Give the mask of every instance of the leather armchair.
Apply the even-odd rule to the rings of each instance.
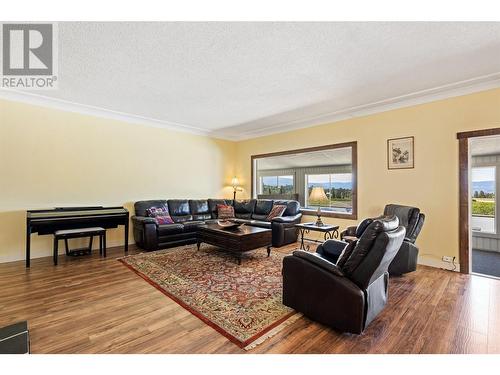
[[[318,246],[316,252],[326,259],[333,263],[337,262],[344,249],[348,246],[348,243],[332,239],[326,241]]]
[[[388,204],[384,210],[384,216],[396,215],[400,221],[400,223],[406,230],[406,235],[404,240],[398,253],[389,267],[389,273],[392,275],[400,275],[411,272],[416,271],[419,250],[415,242],[423,226],[425,219],[425,215],[421,213],[419,208],[394,204]],[[358,228],[363,222],[359,225],[346,228],[340,235],[341,239],[353,239],[358,237],[356,232]],[[367,220],[374,220],[372,219],[364,219]]]
[[[359,237],[361,236],[361,235],[369,224],[371,224],[374,220],[379,218],[383,218],[383,216],[380,216],[376,218],[369,218],[365,219],[362,221],[356,226],[352,226],[348,227],[343,231],[340,234],[341,241],[342,240],[355,240]]]
[[[341,239],[343,239],[347,237],[355,237],[357,226],[350,226],[345,229],[346,230],[341,231],[340,236]]]
[[[387,303],[389,278],[388,267],[398,252],[405,235],[405,228],[399,225],[399,219],[395,216],[376,219],[370,223],[360,235],[358,240],[350,244],[335,240],[329,240],[319,247],[315,254],[300,250],[294,251],[292,255],[286,256],[283,262],[283,303],[310,318],[340,331],[360,334],[383,309]],[[336,256],[339,251],[344,254]],[[335,255],[338,260],[334,261]]]
[[[425,215],[421,213],[419,208],[392,204],[388,204],[384,210],[384,215],[396,215],[399,219],[401,223],[406,229],[406,236],[398,253],[394,260],[389,267],[389,271],[391,275],[401,275],[405,273],[411,272],[416,270],[418,257],[419,248],[416,246],[415,242],[423,226],[425,219]]]

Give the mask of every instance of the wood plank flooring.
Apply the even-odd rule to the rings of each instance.
[[[32,353],[247,353],[235,345],[164,295],[115,259],[124,255],[121,248],[108,249],[108,256],[105,260],[94,253],[91,257],[75,258],[61,256],[57,267],[53,267],[51,257],[33,260],[31,269],[26,270],[23,262],[0,264],[0,327],[23,319],[29,321]],[[362,335],[341,334],[305,318],[301,318],[248,353],[500,353],[500,280],[460,274],[419,265],[416,272],[397,278],[391,278],[389,304],[383,312]],[[289,252],[298,247],[293,244],[278,251]],[[132,248],[131,253],[140,252]]]

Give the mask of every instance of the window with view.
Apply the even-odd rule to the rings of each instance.
[[[342,213],[352,213],[352,173],[337,173],[335,174],[311,174],[306,175],[305,207],[313,209],[321,207],[322,211],[328,211]]]
[[[317,147],[309,149],[295,150],[269,154],[252,156],[252,169],[253,173],[252,194],[253,198],[268,199],[291,199],[298,200],[304,214],[315,214],[319,206],[325,216],[357,219],[356,184],[356,152],[357,146],[356,141],[342,144]]]
[[[493,166],[489,167],[477,167],[471,169],[471,204],[472,210],[471,226],[473,231],[491,233],[496,233],[495,217],[496,207],[496,168]]]
[[[260,185],[259,194],[289,194],[294,192],[294,186],[293,175],[286,175],[282,176],[264,176],[260,178]]]

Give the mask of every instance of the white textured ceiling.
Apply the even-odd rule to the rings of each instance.
[[[238,139],[307,126],[326,121],[329,115],[343,113],[378,102],[389,103],[395,98],[449,85],[486,76],[500,80],[500,23],[355,23],[345,22],[323,23],[229,23],[210,22],[190,23],[179,22],[157,23],[72,23],[59,23],[59,90],[37,91],[36,95],[149,119],[164,125],[217,136]]]
[[[304,153],[292,154],[262,158],[257,160],[257,166],[259,170],[281,169],[316,166],[341,165],[351,164],[352,158],[352,151],[350,147],[342,148],[308,152]]]

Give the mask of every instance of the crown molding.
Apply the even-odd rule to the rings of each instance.
[[[497,88],[500,88],[500,72],[491,74],[423,90],[366,104],[355,106],[332,112],[291,121],[272,125],[267,127],[244,132],[236,136],[232,136],[232,139],[239,141],[280,133],[317,126],[348,119],[360,117],[397,109],[465,95]],[[224,134],[224,129],[211,133],[227,137],[232,135]],[[232,131],[238,128],[233,127]]]
[[[63,111],[76,113],[125,122],[133,124],[166,129],[204,136],[211,136],[210,131],[192,126],[175,122],[160,120],[143,116],[116,111],[94,106],[87,105],[50,97],[22,91],[2,88],[0,91],[0,99],[9,100]]]
[[[0,89],[0,99],[4,99],[14,101],[102,118],[106,118],[138,125],[148,126],[233,141],[239,141],[311,127],[349,119],[412,106],[493,89],[500,87],[500,72],[478,77],[390,98],[375,102],[347,108],[340,110],[255,129],[237,134],[238,126],[234,126],[230,129],[223,129],[212,131],[185,124],[146,117],[73,102],[17,90],[5,89]]]

